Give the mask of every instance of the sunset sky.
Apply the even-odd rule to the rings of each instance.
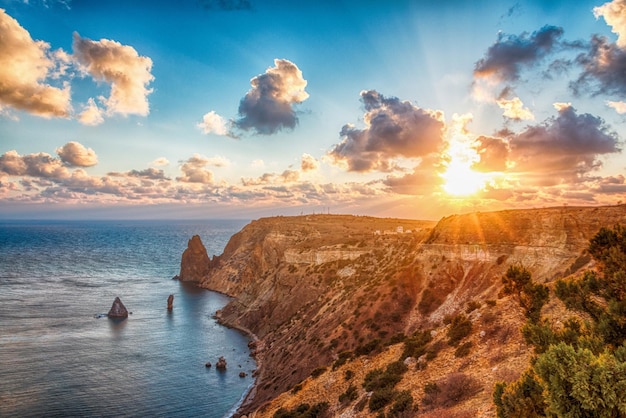
[[[533,207],[615,204],[626,200],[624,140],[626,127],[626,1],[548,1],[216,0],[148,1],[0,0],[0,218],[241,218],[323,212],[435,220],[454,213]]]

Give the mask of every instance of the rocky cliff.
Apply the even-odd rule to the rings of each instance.
[[[360,385],[352,402],[337,402],[337,395],[350,384],[341,374],[348,368],[362,381],[365,372],[392,357],[399,347],[393,344],[397,335],[410,335],[419,329],[431,329],[438,354],[426,370],[412,367],[400,384],[417,399],[424,395],[424,384],[460,371],[479,377],[481,390],[455,408],[477,415],[492,416],[491,391],[494,381],[514,379],[526,366],[530,354],[519,331],[523,316],[517,303],[501,295],[501,278],[510,265],[521,265],[531,271],[535,280],[546,283],[590,267],[586,249],[588,241],[601,227],[626,222],[626,206],[587,208],[556,208],[479,213],[450,216],[435,222],[334,215],[265,218],[252,222],[231,238],[222,255],[211,260],[200,257],[181,264],[181,279],[198,281],[201,286],[228,294],[236,298],[218,314],[224,323],[247,330],[259,337],[258,360],[261,365],[256,388],[248,397],[239,413],[270,417],[277,408],[323,400],[330,402],[332,414],[338,416],[376,416],[358,403],[368,395]],[[450,326],[446,319],[465,311],[473,325],[468,341],[472,347],[470,356],[456,357],[453,348],[443,344],[445,332]],[[330,366],[346,354],[351,353],[357,357],[334,371],[329,370],[315,379],[309,377],[314,369]],[[183,270],[193,271],[195,275],[183,274]]]

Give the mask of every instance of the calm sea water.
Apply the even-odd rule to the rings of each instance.
[[[17,222],[0,222],[0,416],[114,416],[221,417],[229,415],[253,382],[250,375],[256,364],[249,356],[246,336],[217,324],[210,316],[229,301],[225,296],[171,280],[179,271],[181,256],[192,234],[200,234],[210,256],[221,253],[228,239],[244,225],[246,221],[164,222],[111,221],[95,222]],[[120,322],[94,316],[108,311],[117,295],[132,314],[127,320]],[[228,360],[228,367],[225,372],[204,368],[207,361],[215,363],[221,354]],[[172,312],[165,310],[168,294],[174,294],[174,308]],[[239,377],[240,370],[249,374],[246,378]]]

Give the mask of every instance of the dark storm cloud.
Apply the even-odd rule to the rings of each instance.
[[[580,94],[583,91],[588,91],[592,94],[615,94],[623,96],[626,94],[626,50],[620,48],[615,44],[610,42],[604,37],[596,35],[592,37],[591,43],[588,52],[578,55],[576,62],[582,66],[583,70],[578,79],[570,85],[576,94]]]
[[[499,32],[497,41],[486,51],[486,56],[476,63],[474,73],[477,78],[494,77],[501,81],[514,81],[519,79],[521,69],[525,66],[531,66],[544,57],[554,49],[563,33],[563,28],[547,25],[530,35],[523,33],[519,35],[507,35]]]
[[[283,59],[275,59],[275,67],[268,68],[266,72],[253,78],[250,82],[252,87],[241,101],[239,107],[240,118],[234,123],[237,128],[245,130],[254,130],[259,134],[269,135],[277,132],[284,128],[294,129],[299,120],[293,106],[307,99],[309,94],[304,91],[308,81],[304,80],[301,70],[293,63]]]
[[[374,170],[389,171],[395,167],[395,163],[391,159],[395,157],[417,158],[422,157],[439,150],[443,142],[444,121],[441,112],[422,109],[406,101],[402,101],[395,97],[385,97],[374,90],[361,92],[361,98],[366,112],[364,118],[367,128],[359,129],[349,124],[344,126],[339,134],[344,139],[329,152],[329,156],[337,163],[346,163],[349,171],[365,172]]]

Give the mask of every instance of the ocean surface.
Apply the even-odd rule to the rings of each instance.
[[[245,335],[217,324],[211,315],[229,301],[226,296],[198,288],[172,279],[179,272],[181,255],[192,235],[200,235],[209,255],[220,255],[229,238],[245,225],[247,221],[73,221],[0,221],[0,417],[83,416],[220,417],[229,416],[253,383],[251,373],[256,367],[247,347],[248,339]],[[122,322],[98,316],[107,313],[117,295],[132,314]],[[207,361],[214,364],[223,354],[229,365],[224,373],[204,366]],[[167,297],[174,294],[173,312],[167,312]],[[249,375],[244,378],[238,377],[241,370]]]

